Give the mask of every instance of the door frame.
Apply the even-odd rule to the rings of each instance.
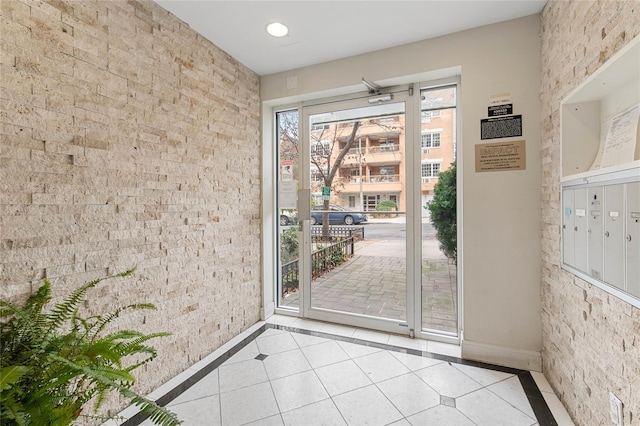
[[[277,135],[274,119],[276,112],[295,110],[302,114],[302,107],[325,104],[370,97],[368,93],[352,93],[347,95],[319,98],[309,95],[302,96],[303,100],[290,103],[275,100],[262,102],[263,144],[262,148],[263,168],[262,188],[263,212],[263,227],[262,250],[263,255],[262,272],[263,282],[261,319],[265,320],[274,314],[289,316],[302,317],[303,309],[294,310],[278,306],[277,284],[279,280],[279,261],[277,255],[279,251],[277,199],[277,151],[276,147]],[[414,310],[413,321],[416,329],[415,337],[439,342],[460,344],[464,338],[464,320],[463,287],[464,279],[463,256],[463,184],[462,173],[463,169],[462,128],[463,113],[461,106],[461,100],[463,96],[462,81],[459,74],[443,78],[418,81],[407,77],[405,82],[414,81],[405,87],[413,86],[416,95],[406,105],[412,104],[414,121],[413,138],[418,141],[420,136],[419,114],[420,108],[420,89],[454,84],[457,88],[456,155],[457,169],[458,253],[457,282],[457,335],[453,336],[421,330],[421,309]],[[358,327],[368,328],[366,324],[359,321],[354,317],[348,323]],[[415,223],[406,225],[413,227],[410,235],[415,236],[416,226],[420,226],[420,219],[417,214]],[[414,286],[415,291],[414,300],[421,299],[421,286]],[[413,155],[415,162],[420,163],[420,155]],[[419,258],[415,263],[419,274]],[[415,191],[420,196],[419,188]],[[410,182],[415,185],[415,179]]]
[[[407,266],[406,271],[406,317],[401,320],[367,316],[358,314],[320,309],[311,307],[311,273],[310,268],[311,250],[309,212],[299,203],[298,210],[302,230],[300,239],[301,255],[301,278],[299,287],[300,297],[299,315],[306,318],[328,322],[333,322],[409,336],[415,332],[415,290],[416,268],[412,259],[416,258],[414,252],[417,248],[415,241],[415,221],[410,213],[415,207],[415,166],[405,160],[406,188],[407,193],[406,204],[407,228],[405,241]],[[298,200],[307,200],[311,185],[309,172],[310,166],[309,116],[318,113],[357,108],[364,108],[374,105],[368,99],[382,96],[378,94],[374,95],[364,94],[363,95],[313,104],[303,105],[300,109],[300,164],[301,176],[300,183],[302,190]],[[405,143],[405,150],[410,149],[414,146],[414,128],[417,115],[414,110],[413,93],[413,86],[402,86],[383,91],[387,94],[393,94],[393,99],[384,103],[404,103]]]

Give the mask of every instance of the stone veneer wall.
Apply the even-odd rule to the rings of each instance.
[[[152,1],[127,1],[1,0],[0,49],[0,133],[2,139],[0,157],[0,297],[22,300],[45,278],[52,281],[55,298],[87,281],[138,265],[134,278],[109,282],[89,294],[88,311],[96,313],[129,302],[152,302],[159,310],[124,317],[119,326],[173,332],[171,337],[153,341],[160,355],[140,377],[139,392],[147,392],[189,366],[259,320],[261,299],[260,254],[260,105],[258,76]]]
[[[636,1],[610,1],[550,0],[542,12],[542,64],[541,113],[543,130],[542,139],[542,263],[543,366],[545,375],[577,424],[582,425],[610,425],[608,391],[613,391],[624,403],[624,425],[640,425],[640,310],[560,269],[561,254],[560,167],[560,100],[581,83],[622,47],[640,33],[640,3]]]

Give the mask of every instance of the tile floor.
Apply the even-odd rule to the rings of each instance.
[[[541,374],[460,360],[458,346],[413,340],[345,327],[285,317],[275,317],[268,323],[261,323],[158,390],[150,396],[177,414],[185,425],[306,425],[539,425],[572,424],[565,411],[544,393],[550,390]],[[149,420],[133,415],[124,425],[153,425]]]

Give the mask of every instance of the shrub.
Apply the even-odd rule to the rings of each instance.
[[[280,241],[281,249],[280,251],[281,261],[283,264],[298,258],[299,243],[298,236],[298,230],[295,226],[289,228],[282,233]]]
[[[156,357],[156,351],[146,344],[149,339],[168,335],[164,333],[145,334],[132,330],[107,331],[109,325],[126,310],[156,309],[152,304],[133,304],[121,307],[107,314],[84,318],[79,315],[80,306],[89,290],[106,279],[126,276],[134,273],[132,269],[121,274],[91,281],[73,292],[49,311],[45,313],[44,308],[51,300],[51,284],[46,279],[36,292],[30,296],[24,305],[20,306],[4,300],[0,301],[0,425],[67,425],[82,416],[106,420],[103,416],[82,413],[84,405],[94,400],[94,414],[98,411],[107,393],[116,391],[136,405],[157,424],[170,426],[180,424],[176,415],[130,390],[136,381],[131,371],[148,363]]]
[[[456,164],[452,163],[451,167],[447,170],[440,173],[438,182],[434,186],[434,199],[426,204],[430,212],[431,221],[435,228],[436,232],[436,237],[440,244],[440,248],[445,255],[452,260],[457,261],[457,221],[456,198],[457,194],[456,187]]]
[[[398,211],[398,207],[396,203],[394,201],[388,200],[384,200],[377,204],[376,209],[376,211]],[[388,217],[397,217],[397,215],[389,214],[377,214],[374,216],[383,218]]]

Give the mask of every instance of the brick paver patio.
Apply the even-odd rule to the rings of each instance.
[[[355,254],[352,258],[312,282],[312,307],[325,308],[352,313],[404,320],[406,311],[406,259],[403,241],[388,241],[382,242],[365,240],[356,243]],[[440,251],[435,240],[423,241],[422,290],[422,328],[450,333],[457,333],[457,319],[456,308],[457,300],[456,267]],[[284,306],[298,306],[298,292],[287,296],[283,301]]]

